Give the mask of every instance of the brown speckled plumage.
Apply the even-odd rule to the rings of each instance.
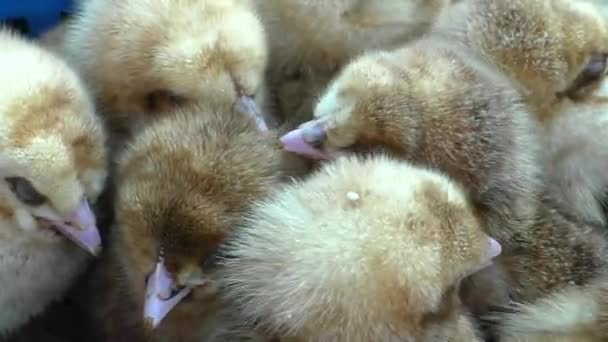
[[[320,99],[315,109],[315,121],[326,129],[327,136],[323,148],[329,152],[368,146],[382,146],[403,159],[443,171],[466,188],[491,234],[508,244],[511,232],[520,229],[507,227],[525,224],[532,216],[537,194],[542,185],[542,174],[538,157],[537,127],[521,96],[511,82],[464,47],[438,39],[428,39],[419,41],[399,50],[366,54],[347,66],[330,85],[327,91]]]
[[[100,290],[115,301],[102,297],[96,301],[98,308],[92,307],[104,328],[108,338],[119,338],[125,329],[140,335],[143,331],[143,307],[145,278],[153,269],[161,247],[168,271],[179,279],[198,272],[212,276],[215,265],[213,260],[217,247],[236,225],[240,224],[253,201],[264,197],[287,175],[284,171],[284,153],[275,145],[276,133],[258,131],[253,121],[236,111],[227,110],[220,112],[202,109],[191,112],[182,112],[158,121],[142,131],[121,157],[119,163],[116,209],[117,222],[110,240],[112,250],[97,277],[110,289]],[[183,300],[150,335],[154,341],[197,341],[201,338],[221,341],[220,334],[227,333],[235,325],[217,297],[217,286],[212,282],[194,290],[188,298]]]
[[[263,105],[265,94],[264,74],[267,61],[267,50],[264,30],[248,0],[93,0],[84,2],[74,18],[69,22],[65,42],[65,54],[67,59],[74,64],[92,90],[112,132],[119,132],[136,127],[147,119],[168,114],[174,109],[200,104],[221,106],[235,102],[240,94],[255,97],[259,105]]]
[[[324,166],[305,181],[288,186],[255,207],[250,218],[225,247],[230,258],[225,260],[221,279],[226,289],[226,297],[235,303],[245,318],[257,321],[261,330],[280,335],[287,341],[444,341],[448,338],[460,342],[476,341],[474,325],[461,305],[457,293],[460,279],[488,260],[486,254],[489,238],[483,231],[465,193],[443,174],[382,156],[366,158],[343,158]]]
[[[271,91],[276,98],[277,111],[290,126],[304,122],[311,118],[314,100],[324,89],[331,77],[353,58],[366,51],[393,47],[418,38],[428,31],[435,20],[447,6],[450,0],[394,0],[390,1],[378,0],[336,0],[329,2],[322,0],[254,0],[261,19],[267,31],[270,51],[268,74]]]

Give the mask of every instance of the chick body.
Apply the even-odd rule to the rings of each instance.
[[[200,104],[222,106],[235,103],[242,97],[254,98],[259,107],[264,107],[265,87],[264,74],[267,61],[267,45],[264,30],[249,2],[245,0],[93,0],[84,2],[69,25],[65,49],[67,58],[75,65],[95,94],[97,101],[113,132],[129,131],[156,116],[170,114],[174,109]]]
[[[343,69],[320,99],[315,109],[315,119],[303,125],[301,131],[304,137],[329,155],[380,148],[410,162],[440,170],[462,185],[469,193],[486,227],[492,236],[507,244],[511,236],[507,226],[525,223],[533,216],[537,195],[544,184],[539,154],[538,127],[516,86],[472,51],[463,46],[440,39],[429,38],[415,42],[403,48],[392,51],[368,53],[358,58]],[[315,130],[320,133],[307,139]]]
[[[463,190],[443,174],[380,156],[365,159],[353,157],[338,159],[335,163],[327,164],[305,181],[284,187],[280,192],[256,206],[247,224],[237,231],[225,248],[230,258],[223,262],[223,281],[227,297],[234,302],[247,319],[258,321],[260,329],[279,335],[286,341],[454,341],[476,341],[475,328],[458,299],[458,284],[460,279],[492,259],[487,248],[492,241],[483,231]]]
[[[225,310],[214,280],[216,248],[242,220],[252,202],[267,195],[287,173],[284,169],[284,154],[275,142],[276,134],[270,131],[260,132],[253,120],[232,109],[221,111],[200,109],[193,111],[182,111],[155,122],[141,132],[119,160],[116,207],[116,224],[110,243],[112,247],[106,266],[100,266],[97,277],[102,280],[92,282],[90,294],[97,307],[95,314],[101,323],[106,337],[113,340],[120,339],[123,329],[154,341],[225,341],[224,337],[238,325]],[[173,282],[182,287],[194,285],[190,295],[177,304],[153,331],[144,319],[144,300],[146,296],[146,285],[161,256]],[[107,284],[110,288],[104,293],[98,283]],[[98,301],[93,297],[101,290],[103,295]],[[244,329],[240,337],[253,332]],[[106,300],[113,297],[125,300]]]
[[[607,222],[608,188],[608,145],[604,137],[608,135],[608,104],[602,104],[586,103],[572,104],[562,106],[562,112],[549,124],[545,126],[545,142],[547,159],[546,163],[547,183],[552,193],[584,221],[594,225],[605,226]]]
[[[440,170],[462,186],[468,194],[485,231],[504,246],[504,251],[496,260],[497,265],[472,276],[465,284],[465,299],[479,315],[512,299],[521,302],[533,301],[573,285],[586,285],[605,270],[605,238],[592,227],[562,209],[544,183],[543,165],[539,150],[541,132],[517,86],[472,50],[456,43],[446,43],[439,37],[433,37],[392,52],[370,53],[359,58],[345,68],[332,83],[315,108],[315,119],[294,132],[307,144],[317,148],[325,157],[352,152],[365,152],[381,149],[410,162]],[[305,152],[290,135],[283,138],[286,148],[296,152]]]
[[[480,52],[491,63],[521,84],[527,100],[539,120],[545,122],[553,119],[561,113],[560,107],[564,100],[585,101],[599,95],[605,101],[606,97],[600,89],[608,69],[608,18],[597,5],[590,1],[580,0],[522,0],[508,1],[474,0],[459,4],[445,17],[435,30],[456,39],[460,35],[468,46]]]
[[[50,218],[68,220],[81,201],[88,199],[94,201],[104,185],[106,174],[105,166],[104,133],[101,123],[94,113],[90,99],[76,75],[67,65],[49,53],[8,31],[0,30],[0,45],[4,48],[0,58],[0,82],[6,90],[0,95],[0,199],[0,282],[2,289],[0,296],[0,336],[10,333],[44,310],[49,303],[62,297],[87,263],[87,253],[61,235],[52,226]]]
[[[541,124],[542,152],[548,177],[547,182],[554,197],[560,199],[581,218],[593,224],[606,224],[602,207],[608,199],[606,193],[607,185],[601,169],[605,168],[603,139],[594,138],[603,135],[604,125],[601,109],[608,98],[606,75],[608,71],[608,18],[597,3],[582,0],[570,1],[521,0],[501,2],[481,0],[473,0],[460,5],[448,16],[451,27],[442,31],[451,36],[463,34],[467,45],[483,54],[487,60],[520,84],[520,88],[536,118]]]

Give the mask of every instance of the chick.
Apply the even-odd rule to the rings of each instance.
[[[531,301],[571,284],[585,285],[603,269],[605,257],[602,245],[606,240],[594,228],[568,215],[569,210],[561,208],[543,184],[542,163],[538,149],[539,130],[523,99],[509,80],[475,58],[474,54],[459,44],[450,45],[437,38],[430,38],[393,52],[371,53],[361,57],[345,68],[321,98],[315,110],[316,119],[285,135],[282,140],[286,149],[319,158],[329,158],[348,151],[370,150],[380,147],[410,162],[440,170],[466,189],[484,230],[504,246],[504,253],[496,260],[498,267],[475,274],[467,286],[475,296],[475,303],[467,303],[483,313],[510,300]],[[487,287],[487,279],[505,280]],[[485,272],[499,272],[499,277],[488,277]]]
[[[488,60],[521,84],[527,101],[542,124],[543,154],[546,160],[547,182],[555,196],[562,199],[582,218],[593,224],[606,224],[601,202],[606,200],[607,185],[603,170],[607,167],[602,140],[595,137],[604,135],[605,127],[600,109],[608,98],[606,78],[608,51],[608,18],[601,13],[596,5],[588,1],[564,1],[526,0],[506,1],[472,0],[450,10],[450,18],[445,20],[453,26],[437,30],[452,36],[464,33],[466,44],[482,53]]]
[[[10,333],[44,310],[49,303],[62,297],[86,264],[88,252],[97,254],[101,246],[94,215],[90,207],[104,186],[106,175],[105,135],[100,121],[94,114],[92,103],[76,74],[64,63],[44,50],[6,30],[0,30],[0,44],[3,48],[0,58],[0,82],[5,90],[0,95],[0,201],[0,282],[2,289],[0,296],[0,336]]]
[[[579,287],[571,287],[535,302],[526,304],[512,304],[511,312],[493,317],[501,322],[500,333],[500,342],[596,342],[605,341],[608,337],[608,327],[605,318],[608,313],[608,279],[605,275],[599,277],[587,286]]]
[[[571,208],[580,217],[587,222],[597,225],[606,225],[606,204],[608,204],[608,152],[608,142],[602,138],[608,135],[608,103],[599,104],[589,103],[571,104],[562,107],[562,111],[550,124],[546,125],[546,135],[547,172],[548,178],[547,183],[553,193]]]
[[[319,94],[315,91],[326,86],[326,80],[353,58],[367,50],[392,47],[417,38],[426,32],[439,14],[446,8],[450,0],[397,0],[393,1],[371,0],[367,1],[355,0],[342,0],[329,2],[321,0],[302,1],[296,0],[254,0],[268,34],[270,49],[269,77],[271,86],[276,97],[277,110],[288,122],[299,123],[310,119],[312,108],[312,99]]]
[[[367,158],[342,158],[324,167],[305,181],[287,186],[275,195],[257,205],[247,223],[227,243],[222,254],[230,256],[223,261],[222,282],[227,298],[236,304],[246,319],[257,321],[261,329],[290,340],[305,341],[445,341],[475,341],[475,328],[458,301],[458,286],[462,278],[491,263],[491,259],[500,253],[500,245],[484,233],[464,190],[440,172],[421,168],[380,155]]]
[[[121,340],[125,330],[139,337],[146,336],[153,341],[222,341],[221,334],[227,333],[235,323],[223,308],[213,276],[216,268],[216,248],[247,213],[252,202],[265,196],[288,174],[284,169],[284,153],[276,142],[277,134],[259,128],[255,121],[230,107],[221,111],[205,109],[182,111],[154,122],[137,135],[131,145],[119,159],[116,206],[116,225],[110,240],[111,249],[106,266],[101,265],[99,279],[91,284],[94,313],[104,327],[105,340]],[[109,287],[102,297],[96,298],[105,286]]]
[[[589,1],[577,0],[516,0],[512,1],[470,0],[466,6],[466,24],[460,30],[464,30],[467,44],[480,52],[499,67],[503,71],[523,85],[528,101],[541,121],[552,120],[560,111],[554,107],[561,105],[563,99],[582,101],[595,94],[598,90],[608,71],[608,17],[603,14],[596,5]]]
[[[533,216],[535,205],[535,195],[542,186],[542,166],[538,157],[538,128],[522,97],[510,80],[482,61],[466,47],[439,39],[431,38],[415,42],[404,48],[389,52],[372,52],[358,58],[346,67],[332,82],[317,104],[315,110],[315,119],[282,137],[285,148],[290,151],[319,158],[329,158],[341,153],[372,147],[380,147],[406,160],[440,170],[465,187],[491,235],[502,243],[511,238],[509,230],[504,227],[524,222]]]
[[[250,111],[263,113],[265,92],[264,77],[267,60],[267,44],[263,27],[247,0],[92,0],[83,2],[81,9],[69,25],[65,49],[67,57],[78,69],[94,92],[99,105],[113,132],[128,132],[149,118],[169,113],[174,109],[198,103],[213,105],[235,104]]]

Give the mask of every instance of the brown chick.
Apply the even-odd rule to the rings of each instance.
[[[0,338],[16,330],[45,309],[51,302],[61,299],[86,265],[88,252],[97,254],[101,246],[99,234],[90,204],[96,201],[106,179],[106,155],[104,147],[105,134],[101,122],[95,115],[91,101],[81,82],[67,65],[46,51],[6,30],[0,30],[0,84],[4,90],[0,94],[0,283],[0,293]],[[79,249],[77,243],[86,250]]]
[[[560,113],[559,106],[563,99],[578,101],[584,101],[597,92],[608,71],[608,18],[591,1],[575,0],[515,0],[511,1],[471,0],[466,3],[466,23],[460,29],[450,30],[454,32],[464,30],[467,44],[480,52],[503,71],[523,85],[527,99],[541,121],[550,120]],[[608,100],[605,93],[601,101]]]
[[[480,314],[510,300],[531,301],[571,284],[585,285],[603,269],[604,257],[602,244],[606,241],[593,228],[568,215],[554,200],[542,183],[542,164],[538,154],[538,130],[522,98],[510,81],[476,58],[474,54],[462,46],[443,42],[438,38],[429,38],[392,52],[370,53],[359,58],[344,69],[321,98],[315,110],[315,119],[282,138],[285,148],[298,153],[323,158],[350,151],[366,151],[382,148],[410,162],[440,170],[460,184],[467,190],[485,231],[504,246],[504,251],[497,261],[498,266],[475,275],[466,288],[475,295],[475,303],[468,303]],[[487,280],[480,283],[484,291],[474,284],[481,279],[497,279],[496,284],[487,287]],[[488,277],[485,272],[498,273],[499,277]]]
[[[603,16],[596,5],[588,1],[562,1],[526,0],[504,1],[472,0],[458,5],[447,11],[449,19],[442,20],[453,26],[438,31],[451,34],[459,30],[463,32],[468,45],[482,52],[488,60],[522,84],[527,100],[535,111],[543,126],[543,154],[546,160],[547,183],[556,198],[561,199],[583,219],[594,224],[606,224],[602,206],[608,187],[604,178],[607,158],[603,157],[603,140],[595,138],[604,135],[605,127],[601,113],[608,94],[605,74],[608,55],[608,18]]]
[[[172,112],[175,108],[200,103],[210,106],[229,104],[235,104],[253,112],[260,112],[263,107],[265,93],[264,76],[267,59],[267,48],[264,30],[248,0],[90,0],[83,3],[82,8],[69,26],[65,49],[68,59],[76,66],[96,95],[97,101],[113,132],[133,128],[148,118]]]
[[[216,248],[232,230],[234,226],[241,223],[252,202],[265,196],[285,176],[282,151],[273,132],[261,132],[253,120],[232,109],[221,111],[201,109],[196,111],[183,111],[154,122],[137,135],[131,145],[119,159],[116,207],[116,225],[110,241],[112,250],[104,267],[103,263],[96,278],[91,285],[91,307],[96,310],[95,315],[103,327],[105,339],[115,341],[147,338],[152,341],[224,341],[223,336],[236,325],[224,311],[213,276],[215,268]],[[124,336],[126,330],[134,336]],[[103,296],[96,299],[100,290]]]
[[[223,254],[230,256],[222,262],[222,282],[227,298],[235,303],[247,320],[256,321],[260,329],[281,336],[284,341],[477,341],[473,324],[461,306],[458,297],[459,282],[462,278],[491,263],[491,259],[500,253],[500,245],[484,233],[464,190],[441,173],[378,155],[366,159],[354,157],[338,159],[335,163],[325,164],[323,168],[306,180],[286,187],[269,199],[259,203],[247,223],[228,241]]]
[[[310,119],[313,99],[338,69],[363,52],[368,50],[393,47],[419,37],[429,29],[436,18],[451,0],[396,0],[392,1],[374,0],[342,0],[329,2],[322,0],[303,1],[295,0],[255,0],[260,15],[268,33],[270,49],[269,75],[271,87],[276,97],[277,111],[291,124],[304,122]]]
[[[326,157],[347,151],[381,147],[406,160],[440,170],[465,187],[491,235],[505,244],[510,237],[508,226],[526,223],[534,213],[535,195],[542,186],[536,125],[516,88],[511,81],[484,63],[465,47],[437,39],[424,39],[392,52],[372,52],[358,58],[346,67],[332,82],[317,104],[315,110],[315,119],[282,138],[286,149],[300,154]]]

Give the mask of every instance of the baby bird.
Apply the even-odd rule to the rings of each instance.
[[[226,297],[233,301],[247,319],[258,322],[260,329],[281,336],[287,341],[477,341],[473,324],[461,306],[458,297],[459,282],[462,278],[491,263],[491,259],[500,253],[501,245],[484,233],[464,190],[440,172],[421,168],[380,155],[367,158],[340,158],[334,163],[327,164],[305,181],[288,186],[275,195],[257,205],[246,225],[237,230],[224,248],[223,275]]]
[[[590,97],[596,95],[608,71],[608,16],[604,15],[596,5],[589,1],[579,0],[516,0],[512,1],[472,0],[466,3],[466,22],[462,28],[449,31],[454,32],[464,29],[467,44],[480,52],[523,86],[528,101],[541,121],[549,120],[562,113],[558,108],[564,98],[577,101],[584,101]],[[604,93],[603,102],[608,99]]]
[[[522,85],[522,89],[538,120],[542,123],[543,153],[550,191],[569,206],[573,212],[589,223],[603,226],[606,221],[602,202],[607,200],[608,185],[605,178],[606,160],[603,139],[596,139],[606,130],[601,108],[608,98],[606,78],[608,51],[608,19],[592,1],[570,1],[523,0],[509,1],[471,0],[448,11],[448,28],[443,27],[439,31],[449,35],[464,33],[466,44],[479,51],[492,63]]]
[[[228,313],[224,316],[223,304],[217,295],[218,289],[213,279],[217,247],[243,219],[253,201],[264,197],[288,173],[283,171],[283,154],[275,133],[261,129],[254,121],[229,105],[224,111],[203,109],[183,111],[156,121],[137,135],[131,145],[119,158],[116,206],[116,224],[110,240],[112,250],[91,286],[92,308],[104,331],[105,341],[148,337],[152,341],[224,341],[220,335],[230,331],[227,327],[235,324]],[[124,337],[125,330],[139,337]]]
[[[285,119],[294,123],[300,123],[310,119],[313,100],[325,86],[330,77],[353,58],[367,50],[393,47],[421,36],[430,28],[436,18],[449,4],[451,0],[396,0],[392,1],[374,0],[341,0],[328,2],[323,0],[254,0],[268,34],[270,48],[269,79],[276,97],[277,110]]]
[[[3,288],[0,292],[0,337],[11,333],[44,310],[49,303],[62,297],[86,264],[88,252],[96,255],[102,246],[91,206],[104,186],[106,175],[105,135],[100,120],[95,116],[92,103],[80,80],[66,64],[44,50],[6,30],[0,30],[0,82],[5,90],[0,93],[0,284]]]
[[[540,166],[538,155],[537,127],[522,97],[510,80],[485,63],[466,47],[439,39],[430,38],[417,41],[404,48],[388,52],[372,52],[361,56],[344,68],[332,82],[317,104],[314,113],[316,118],[284,136],[282,140],[286,150],[318,158],[328,158],[344,152],[379,147],[413,163],[440,170],[459,183],[468,191],[490,234],[502,243],[511,238],[505,226],[521,223],[533,216],[536,194],[542,186]]]
[[[148,118],[172,112],[173,109],[203,102],[209,106],[215,105],[234,104],[248,111],[266,113],[262,111],[265,93],[264,76],[267,60],[267,45],[263,27],[248,0],[90,0],[83,3],[81,8],[69,25],[65,49],[68,59],[76,66],[96,95],[97,101],[113,132],[127,132]]]

